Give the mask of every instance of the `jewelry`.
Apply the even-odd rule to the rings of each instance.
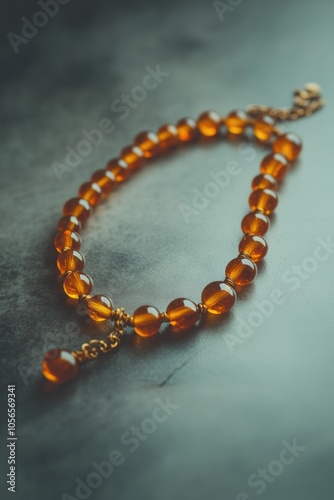
[[[224,118],[214,111],[203,112],[197,121],[190,118],[181,119],[176,125],[162,125],[157,133],[143,132],[135,137],[134,144],[123,149],[119,157],[108,162],[106,169],[96,170],[90,181],[81,185],[78,195],[65,203],[54,242],[58,253],[57,266],[63,278],[63,288],[66,295],[83,304],[89,317],[95,322],[111,321],[113,325],[112,331],[103,339],[93,339],[82,344],[80,349],[72,352],[61,348],[54,349],[45,354],[42,364],[42,374],[50,381],[56,383],[67,382],[77,374],[79,365],[116,349],[127,327],[132,328],[136,334],[142,337],[150,337],[156,334],[165,321],[178,330],[189,329],[197,323],[204,314],[222,315],[230,310],[235,303],[238,289],[251,283],[257,275],[257,263],[265,257],[268,247],[264,236],[269,227],[269,216],[275,209],[278,202],[277,187],[288,171],[290,163],[297,159],[302,149],[302,142],[299,136],[293,133],[280,133],[275,121],[295,120],[312,114],[324,105],[319,85],[310,83],[294,92],[293,107],[278,109],[266,106],[249,106],[246,111],[233,111]],[[239,255],[227,264],[224,279],[210,283],[203,290],[200,304],[184,298],[177,298],[170,303],[165,312],[161,313],[153,306],[144,305],[136,309],[131,317],[123,308],[114,308],[111,299],[105,295],[91,295],[93,283],[89,275],[83,272],[85,260],[80,250],[81,240],[79,233],[81,226],[89,217],[93,207],[108,197],[113,190],[141,168],[145,160],[149,160],[165,152],[171,148],[193,142],[202,136],[222,138],[222,128],[231,136],[242,136],[248,129],[252,130],[255,139],[262,144],[268,145],[271,151],[262,161],[260,167],[261,173],[253,179],[249,203],[251,211],[242,220],[241,227],[244,235],[239,244]]]

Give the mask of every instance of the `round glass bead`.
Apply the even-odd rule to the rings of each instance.
[[[262,142],[266,142],[270,140],[274,132],[275,128],[275,124],[274,119],[267,115],[265,115],[255,120],[253,124],[253,132],[256,138]]]
[[[140,336],[145,337],[149,337],[155,335],[159,330],[162,322],[159,311],[155,307],[151,306],[142,306],[137,308],[133,315],[134,331]]]
[[[274,190],[278,189],[277,188],[277,183],[275,179],[275,178],[268,174],[258,174],[253,180],[251,185],[253,190],[260,189],[268,188]]]
[[[90,205],[87,200],[78,197],[70,199],[66,202],[63,208],[63,212],[64,216],[71,215],[75,216],[80,222],[85,222],[91,214],[91,209]]]
[[[159,129],[157,133],[158,138],[160,143],[160,147],[163,149],[168,149],[173,147],[177,145],[178,143],[178,132],[177,128],[173,125],[167,124],[166,125],[162,125]]]
[[[91,319],[98,322],[105,321],[110,318],[113,311],[113,306],[110,298],[104,295],[96,295],[90,298],[89,298],[86,304],[87,312]]]
[[[289,161],[293,161],[297,159],[301,151],[302,147],[302,140],[297,134],[293,133],[287,133],[281,135],[276,138],[273,144],[273,150],[275,153],[279,153],[285,156]]]
[[[45,378],[51,382],[59,384],[67,382],[71,379],[77,374],[78,370],[78,363],[76,359],[71,352],[66,350],[57,348],[50,351],[45,354],[43,358],[42,365],[42,372]]]
[[[77,250],[67,249],[60,253],[57,260],[57,266],[61,274],[65,274],[66,272],[81,271],[83,270],[85,264],[85,260],[83,254]]]
[[[86,182],[81,185],[79,189],[78,196],[88,201],[91,206],[95,206],[101,201],[102,197],[102,190],[98,183],[92,182]]]
[[[140,148],[145,158],[151,158],[155,156],[160,152],[160,147],[158,135],[153,132],[145,131],[140,133],[135,137],[134,142],[135,145]]]
[[[237,111],[233,111],[225,118],[224,122],[227,129],[229,133],[237,135],[240,135],[244,133],[245,129],[249,123],[249,120],[245,112],[240,110],[235,110]]]
[[[198,135],[198,130],[197,126],[196,121],[191,118],[184,118],[180,120],[179,120],[176,126],[177,128],[179,140],[182,142],[190,142],[194,140]]]
[[[108,170],[101,169],[94,172],[91,178],[91,181],[98,184],[100,186],[103,196],[106,197],[109,195],[116,186],[117,182],[114,173]]]
[[[64,216],[59,220],[58,225],[58,229],[59,231],[63,231],[67,230],[75,232],[79,232],[81,228],[81,224],[79,220],[74,216]]]
[[[260,167],[261,173],[270,175],[274,177],[277,181],[281,181],[287,173],[288,169],[288,162],[286,158],[282,155],[277,153],[273,153],[266,156],[262,161]]]
[[[220,129],[221,125],[221,118],[219,114],[214,111],[208,111],[201,114],[197,122],[197,126],[201,134],[205,136],[211,137],[217,135]]]
[[[264,189],[258,189],[252,192],[249,198],[249,205],[252,210],[256,210],[261,211],[267,215],[268,215],[274,211],[278,203],[278,197],[276,192],[270,189],[266,188]]]
[[[87,274],[77,271],[68,274],[65,278],[63,283],[63,287],[65,292],[68,296],[72,298],[77,299],[85,295],[89,295],[93,288],[93,282],[91,278]]]
[[[123,159],[115,158],[114,158],[107,163],[106,168],[114,174],[116,182],[120,183],[125,181],[126,180],[127,180],[131,173],[130,169],[128,165]]]
[[[191,327],[196,324],[199,319],[201,315],[200,309],[198,307],[193,301],[183,298],[179,298],[172,301],[168,306],[166,310],[169,320],[170,324],[175,327],[182,330],[187,329]]]
[[[66,248],[76,249],[76,250],[80,249],[81,245],[81,239],[79,234],[75,232],[67,230],[63,231],[58,231],[55,237],[54,241],[54,245],[56,249],[59,253],[63,251]]]
[[[251,212],[244,217],[241,224],[242,231],[246,234],[251,234],[263,236],[267,231],[270,225],[270,221],[268,217],[264,214],[260,212]]]
[[[257,262],[263,259],[266,255],[268,250],[268,246],[266,240],[262,236],[254,235],[247,235],[240,241],[239,248],[239,253],[246,253],[254,261],[252,262]]]
[[[233,306],[236,300],[236,293],[233,287],[226,283],[222,281],[216,281],[207,285],[204,289],[202,293],[202,301],[206,306],[209,313],[217,315],[225,313],[229,311]]]
[[[122,159],[126,162],[130,169],[130,170],[134,170],[138,169],[143,166],[144,161],[144,157],[143,153],[139,147],[135,146],[128,146],[124,148],[123,148],[121,152],[120,157]]]
[[[251,283],[255,279],[257,272],[257,268],[255,263],[250,259],[243,257],[239,256],[229,262],[226,268],[226,276],[231,279],[237,285],[245,286]]]

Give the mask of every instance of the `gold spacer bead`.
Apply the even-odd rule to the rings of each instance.
[[[91,297],[91,295],[81,295],[79,298],[79,303],[85,305]]]
[[[160,312],[160,318],[162,322],[169,322],[169,317],[167,313],[166,312],[162,312],[161,314]]]
[[[235,284],[232,278],[228,277],[225,277],[224,282],[228,284],[232,287],[235,288],[236,285]]]
[[[239,253],[238,257],[243,258],[248,258],[246,259],[252,260],[250,255],[249,254],[245,252],[240,252],[242,253]]]
[[[207,311],[207,306],[203,303],[199,303],[198,305],[197,303],[198,309],[199,309],[201,314],[205,314]]]

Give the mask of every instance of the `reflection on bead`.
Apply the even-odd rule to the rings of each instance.
[[[162,322],[159,311],[155,307],[151,306],[142,306],[137,308],[133,315],[134,331],[139,335],[143,337],[149,337],[155,335],[159,330]]]
[[[63,287],[66,294],[70,297],[76,299],[83,295],[89,295],[93,287],[93,283],[91,278],[87,274],[80,272],[75,271],[67,275],[66,276],[63,283]]]
[[[106,197],[110,194],[112,190],[116,187],[117,183],[114,173],[108,170],[101,169],[94,172],[91,178],[91,180],[99,185],[102,191],[103,196]]]
[[[201,315],[200,310],[196,304],[192,301],[187,299],[179,298],[172,301],[167,307],[166,312],[168,316],[170,324],[175,327],[182,330],[187,329],[192,326],[196,324],[199,319]]]
[[[242,231],[246,234],[252,234],[259,235],[263,236],[267,231],[270,225],[270,221],[268,217],[264,214],[259,212],[251,212],[244,217],[241,224]]]
[[[260,140],[261,141],[266,142],[270,140],[272,136],[275,129],[275,124],[274,119],[267,115],[265,115],[261,117],[257,119],[256,119],[253,125],[253,132],[256,138]]]
[[[221,118],[219,114],[214,111],[207,111],[200,115],[198,119],[197,124],[199,130],[202,135],[210,137],[217,135],[220,129],[221,123]]]
[[[120,157],[122,159],[126,162],[129,167],[130,170],[134,170],[138,169],[143,166],[144,161],[144,157],[143,153],[139,147],[135,146],[128,146],[124,148],[123,148],[121,152]]]
[[[226,276],[232,279],[236,285],[244,286],[249,284],[255,279],[257,272],[257,268],[255,263],[251,260],[247,258],[243,257],[238,257],[229,262],[226,268]]]
[[[54,241],[54,245],[56,249],[58,252],[62,252],[65,248],[80,249],[81,245],[81,239],[79,234],[78,233],[67,230],[63,231],[58,231],[55,237]]]
[[[98,183],[92,182],[86,182],[81,185],[79,189],[78,195],[82,198],[87,200],[91,206],[95,206],[101,201],[102,195],[102,190]]]
[[[106,166],[108,171],[110,171],[114,174],[115,178],[116,181],[120,183],[125,181],[126,180],[127,180],[131,173],[130,169],[127,163],[122,159],[114,158],[108,162]]]
[[[236,293],[233,287],[226,283],[222,281],[216,281],[207,285],[204,289],[202,293],[202,302],[206,305],[208,313],[219,315],[228,312],[233,306],[236,300]]]
[[[85,222],[88,218],[91,213],[91,208],[87,200],[78,197],[70,199],[66,202],[63,208],[63,212],[64,216],[71,215],[75,216],[80,222]]]
[[[266,240],[262,236],[254,235],[247,235],[239,242],[239,252],[247,254],[255,263],[263,259],[267,253],[268,247]]]
[[[261,211],[265,214],[268,215],[274,211],[278,203],[278,197],[276,193],[270,189],[259,189],[252,192],[249,198],[249,205],[252,210],[256,210]]]
[[[157,133],[160,144],[161,149],[168,149],[177,145],[178,143],[178,131],[176,127],[173,125],[167,124],[160,127]]]
[[[190,142],[194,140],[198,135],[198,130],[196,121],[191,118],[183,118],[177,123],[176,128],[177,126],[179,140],[182,142]]]
[[[143,154],[147,158],[151,158],[157,155],[160,151],[160,146],[158,136],[153,132],[145,131],[140,133],[135,137],[134,142],[135,145],[140,148]]]
[[[288,162],[286,158],[282,155],[277,153],[267,155],[262,161],[260,168],[262,174],[268,174],[274,177],[277,181],[281,181],[287,173],[288,169]]]
[[[50,351],[45,354],[43,358],[42,365],[42,372],[45,378],[50,381],[59,384],[64,383],[68,381],[74,377],[77,373],[78,369],[78,363],[76,359],[71,352],[66,350],[57,348]]]
[[[66,272],[81,271],[83,270],[85,264],[85,260],[83,254],[77,250],[67,249],[60,253],[57,260],[57,265],[59,270],[61,274],[65,274]]]
[[[258,174],[253,180],[251,185],[253,190],[260,189],[268,188],[274,190],[278,189],[277,188],[277,183],[275,179],[275,178],[268,174]]]
[[[70,231],[79,232],[81,228],[81,224],[79,220],[74,216],[64,216],[59,220],[58,225],[58,230],[61,231],[69,230]]]
[[[281,135],[277,137],[273,144],[273,148],[274,152],[279,153],[285,156],[289,161],[293,161],[297,159],[301,151],[302,147],[302,140],[297,134],[293,133],[287,133]]]
[[[229,133],[237,135],[243,134],[249,122],[249,120],[245,112],[240,110],[235,110],[237,111],[232,111],[225,119],[225,124],[227,129]]]
[[[98,322],[105,321],[110,318],[113,310],[113,306],[110,298],[104,295],[96,295],[90,298],[89,298],[86,304],[87,312],[91,319]]]

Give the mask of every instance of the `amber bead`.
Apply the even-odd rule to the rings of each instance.
[[[267,253],[268,247],[266,240],[262,236],[254,235],[247,235],[240,241],[239,248],[239,253],[246,253],[255,263],[263,259]]]
[[[204,289],[202,293],[202,301],[205,305],[209,313],[217,315],[225,313],[229,311],[233,306],[236,300],[236,293],[233,287],[226,283],[222,281],[216,281],[207,285]]]
[[[220,129],[221,125],[221,116],[214,111],[207,111],[200,115],[198,119],[197,124],[199,130],[202,135],[210,137],[217,135]]]
[[[88,218],[91,212],[91,207],[87,200],[78,197],[70,199],[66,202],[63,208],[63,215],[73,215],[81,222],[85,222]]]
[[[252,184],[252,190],[268,188],[274,190],[278,189],[277,188],[277,183],[275,179],[275,178],[268,174],[259,174],[253,179]]]
[[[257,268],[255,263],[250,259],[243,257],[239,256],[228,263],[226,270],[226,276],[231,279],[236,285],[240,285],[242,286],[250,284],[255,278],[257,273]]]
[[[243,134],[245,130],[245,129],[249,123],[249,119],[244,111],[236,110],[237,111],[232,111],[225,119],[224,121],[227,129],[229,133],[237,135]]]
[[[135,137],[134,142],[135,145],[140,148],[145,158],[151,158],[155,156],[160,152],[160,147],[158,135],[153,132],[145,131],[140,133]]]
[[[64,216],[59,220],[58,225],[58,230],[61,231],[69,230],[70,231],[79,232],[81,228],[81,224],[79,220],[74,216]]]
[[[184,118],[180,120],[179,121],[176,126],[177,128],[179,140],[182,142],[190,142],[194,140],[198,135],[198,130],[196,121],[191,118]]]
[[[242,231],[246,234],[251,234],[263,236],[267,231],[270,225],[270,221],[268,217],[264,214],[260,212],[251,212],[244,217],[241,224]]]
[[[139,335],[143,337],[149,337],[155,335],[159,330],[162,322],[159,311],[155,307],[151,306],[142,306],[137,308],[133,315],[133,319],[134,331]]]
[[[267,115],[265,115],[255,120],[253,124],[253,132],[256,138],[263,142],[266,142],[270,140],[274,132],[275,128],[275,124],[274,119]]]
[[[104,197],[107,197],[115,187],[117,184],[116,178],[113,172],[112,172],[108,170],[101,169],[94,172],[91,178],[91,181],[99,185],[101,189],[102,193]]]
[[[77,250],[67,249],[59,254],[57,261],[57,265],[59,270],[61,274],[71,271],[71,272],[76,271],[82,271],[85,264],[85,260],[83,255]]]
[[[276,192],[270,189],[266,188],[264,189],[260,189],[254,190],[251,194],[249,198],[249,206],[253,211],[257,210],[262,212],[268,215],[274,211],[278,203],[278,197]]]
[[[106,166],[107,170],[111,171],[114,175],[117,182],[124,182],[130,176],[131,172],[129,167],[127,163],[122,159],[114,158],[108,162]]]
[[[170,324],[175,327],[182,330],[187,329],[191,327],[196,324],[200,317],[201,313],[199,308],[192,300],[181,298],[179,298],[172,301],[168,306],[166,310],[169,320]]]
[[[65,248],[70,248],[76,250],[80,249],[81,245],[81,239],[79,234],[75,232],[67,230],[63,231],[58,231],[55,237],[54,241],[54,245],[56,249],[58,252],[62,252]]]
[[[71,352],[63,349],[53,349],[45,354],[43,358],[42,365],[42,372],[45,378],[51,382],[59,384],[67,382],[71,379],[77,374],[78,370],[78,363],[76,359]]]
[[[65,292],[68,296],[72,298],[77,299],[81,296],[85,295],[89,295],[93,287],[93,283],[91,278],[87,274],[77,271],[68,274],[65,278],[63,283],[63,287]]]
[[[160,144],[161,149],[165,150],[175,146],[178,144],[178,131],[176,127],[173,125],[167,124],[160,127],[157,133]]]
[[[88,300],[86,304],[87,312],[91,319],[98,322],[105,321],[110,318],[113,311],[113,306],[111,301],[109,297],[102,295],[95,295]]]
[[[138,169],[143,165],[144,161],[144,157],[143,153],[139,147],[135,146],[128,146],[121,150],[120,158],[124,160],[127,164],[130,170],[134,170]]]
[[[101,201],[102,197],[102,190],[98,183],[92,182],[86,182],[81,185],[79,189],[78,196],[88,201],[91,206],[95,206]]]
[[[302,140],[297,134],[293,133],[288,133],[280,135],[276,138],[273,144],[273,148],[274,152],[284,155],[289,161],[293,161],[297,159],[301,151],[302,147]]]
[[[260,169],[263,174],[268,174],[274,177],[277,181],[281,181],[287,173],[288,169],[288,161],[283,155],[276,153],[272,154],[268,154],[261,162]]]

